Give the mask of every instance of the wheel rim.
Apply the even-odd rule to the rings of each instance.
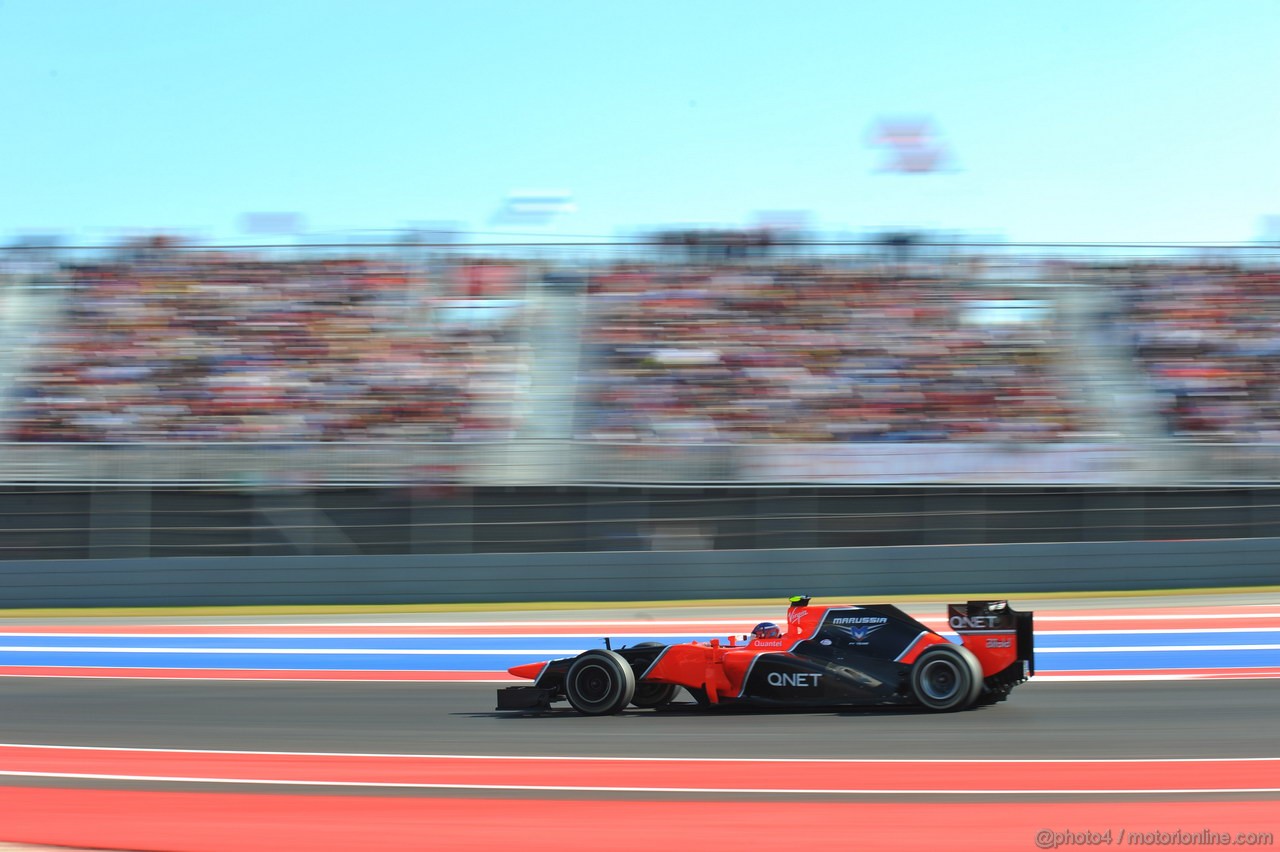
[[[600,703],[607,699],[612,687],[612,677],[601,665],[589,665],[581,668],[574,678],[575,691],[583,702],[593,704]]]
[[[920,681],[921,689],[928,698],[937,701],[944,701],[954,697],[960,689],[961,681],[960,673],[950,661],[944,660],[935,660],[927,663],[922,671]]]

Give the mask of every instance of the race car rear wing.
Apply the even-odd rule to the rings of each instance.
[[[1015,665],[1024,678],[1035,674],[1033,613],[1016,611],[1004,600],[982,600],[948,605],[948,625],[959,635],[964,646],[974,653],[982,664],[987,678],[1000,674],[1007,674]]]

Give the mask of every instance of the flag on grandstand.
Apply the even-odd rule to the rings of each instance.
[[[871,132],[869,144],[884,151],[885,157],[879,170],[902,174],[923,174],[943,171],[949,160],[947,148],[928,118],[898,118],[881,118]]]
[[[304,217],[299,212],[247,212],[241,216],[240,224],[242,232],[249,234],[268,234],[281,235],[298,234],[305,230]]]
[[[560,216],[574,213],[577,209],[571,192],[564,190],[517,190],[509,193],[495,217],[495,223],[537,225],[548,224]]]

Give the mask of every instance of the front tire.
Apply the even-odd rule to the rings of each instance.
[[[627,661],[620,655],[612,651],[596,649],[582,653],[574,660],[565,678],[564,686],[566,697],[575,710],[584,715],[608,715],[618,713],[631,702],[636,690],[635,675]]]
[[[928,709],[939,711],[952,711],[967,708],[975,702],[981,693],[983,682],[981,665],[972,652],[961,646],[948,644],[934,646],[922,653],[913,666],[911,674],[911,687],[917,701]]]

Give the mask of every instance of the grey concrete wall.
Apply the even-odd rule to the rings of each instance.
[[[732,551],[533,554],[53,560],[0,562],[0,608],[562,601],[610,601],[782,597],[798,593],[835,597],[916,594],[1032,593],[1280,585],[1280,538],[1207,541],[992,545]]]

